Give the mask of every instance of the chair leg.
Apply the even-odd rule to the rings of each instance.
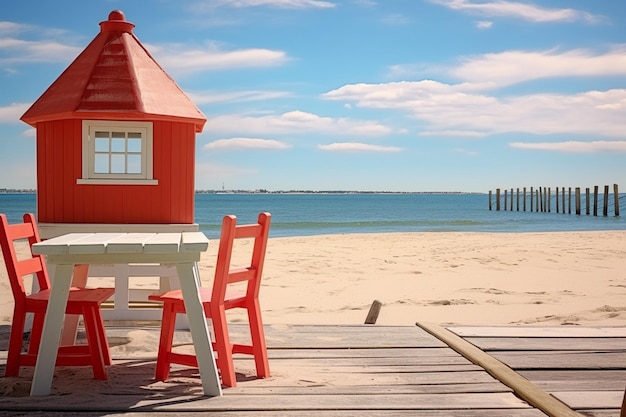
[[[232,347],[230,341],[226,319],[225,310],[222,308],[212,314],[212,320],[215,336],[215,350],[217,353],[217,365],[220,371],[223,386],[236,387],[236,377],[233,360]]]
[[[105,365],[109,366],[112,365],[112,359],[111,359],[109,346],[101,310],[99,306],[94,309],[94,319],[96,323],[96,328],[98,336],[98,345]]]
[[[25,315],[26,314],[14,311],[14,314],[11,327],[9,346],[5,371],[5,377],[15,377],[19,376],[21,352],[22,350],[23,337],[25,322]]]
[[[161,381],[165,381],[169,376],[171,362],[169,357],[172,350],[173,340],[177,314],[175,311],[173,302],[165,301],[163,305],[162,322],[156,367],[155,379]]]
[[[106,342],[100,340],[100,333],[98,329],[97,312],[96,310],[100,310],[98,306],[92,306],[83,308],[83,317],[91,359],[94,375],[94,379],[101,380],[106,380],[107,376],[105,366],[105,358],[103,357],[102,344]]]
[[[269,362],[267,352],[266,342],[264,332],[259,302],[257,300],[252,307],[247,308],[251,335],[252,347],[257,373],[257,377],[261,378],[265,378],[270,376]]]
[[[29,355],[37,355],[38,353],[40,343],[42,334],[45,315],[44,313],[33,313],[33,319],[29,341],[28,350]]]

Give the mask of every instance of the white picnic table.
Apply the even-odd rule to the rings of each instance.
[[[206,321],[198,290],[200,280],[197,274],[196,264],[200,259],[201,253],[207,250],[209,242],[206,236],[200,232],[134,233],[69,233],[33,245],[33,253],[46,255],[47,265],[54,277],[32,384],[31,395],[49,395],[51,387],[67,301],[72,280],[72,272],[75,265],[150,263],[170,264],[176,267],[185,304],[204,394],[208,396],[221,396],[222,392]]]

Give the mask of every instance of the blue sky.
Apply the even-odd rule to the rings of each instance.
[[[35,188],[35,131],[18,119],[100,31],[98,24],[119,8],[135,26],[134,33],[209,119],[202,133],[197,136],[196,189],[331,190],[394,191],[452,191],[485,192],[499,188],[550,186],[579,187],[620,183],[626,178],[626,2],[619,0],[307,0],[37,0],[6,3],[0,15],[0,188]]]

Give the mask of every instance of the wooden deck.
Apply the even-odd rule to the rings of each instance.
[[[571,408],[589,416],[619,416],[626,383],[626,328],[596,328],[573,326],[547,327],[518,326],[509,327],[454,327],[449,329],[513,369],[538,387],[566,404]]]
[[[167,383],[152,380],[158,332],[157,327],[108,328],[115,363],[109,370],[109,381],[94,381],[88,368],[56,368],[53,395],[48,397],[26,397],[33,371],[25,367],[20,378],[1,378],[0,416],[15,416],[37,411],[53,416],[78,413],[86,417],[124,413],[128,416],[225,415],[237,417],[252,416],[405,416],[530,417],[547,415],[523,399],[509,387],[432,335],[417,326],[306,326],[272,325],[267,330],[272,378],[255,380],[253,361],[237,358],[238,387],[225,389],[222,398],[204,398],[194,369],[176,367]],[[560,328],[539,330],[528,337],[514,333],[508,328],[467,328],[450,329],[512,367],[535,384],[586,415],[599,417],[618,416],[626,379],[626,354],[622,348],[626,330],[590,339],[586,336],[568,337],[553,337]],[[0,372],[4,372],[6,356],[6,334],[0,334]],[[189,334],[180,331],[176,337],[181,349],[188,348]]]

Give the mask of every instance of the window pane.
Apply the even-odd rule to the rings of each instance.
[[[96,131],[95,134],[95,138],[109,138],[109,132],[107,131]]]
[[[127,159],[128,163],[128,168],[127,173],[132,174],[139,174],[142,172],[141,169],[141,155],[128,155]]]
[[[123,155],[117,155],[113,154],[115,155],[111,155],[111,173],[125,173],[125,156]]]
[[[109,163],[108,154],[96,154],[95,157],[95,161],[94,172],[100,174],[104,174],[109,173]]]
[[[124,138],[126,137],[126,133],[124,132],[112,132],[111,135],[112,138]]]
[[[142,143],[141,138],[136,139],[132,138],[130,138],[132,134],[133,133],[129,134],[129,138],[127,143],[128,147],[127,151],[129,152],[136,153],[140,153],[141,151],[141,147]]]
[[[111,139],[111,151],[114,152],[121,153],[125,152],[125,139],[113,138],[115,139]]]
[[[109,152],[109,141],[108,136],[104,138],[100,138],[96,137],[95,140],[95,151],[98,152]]]

